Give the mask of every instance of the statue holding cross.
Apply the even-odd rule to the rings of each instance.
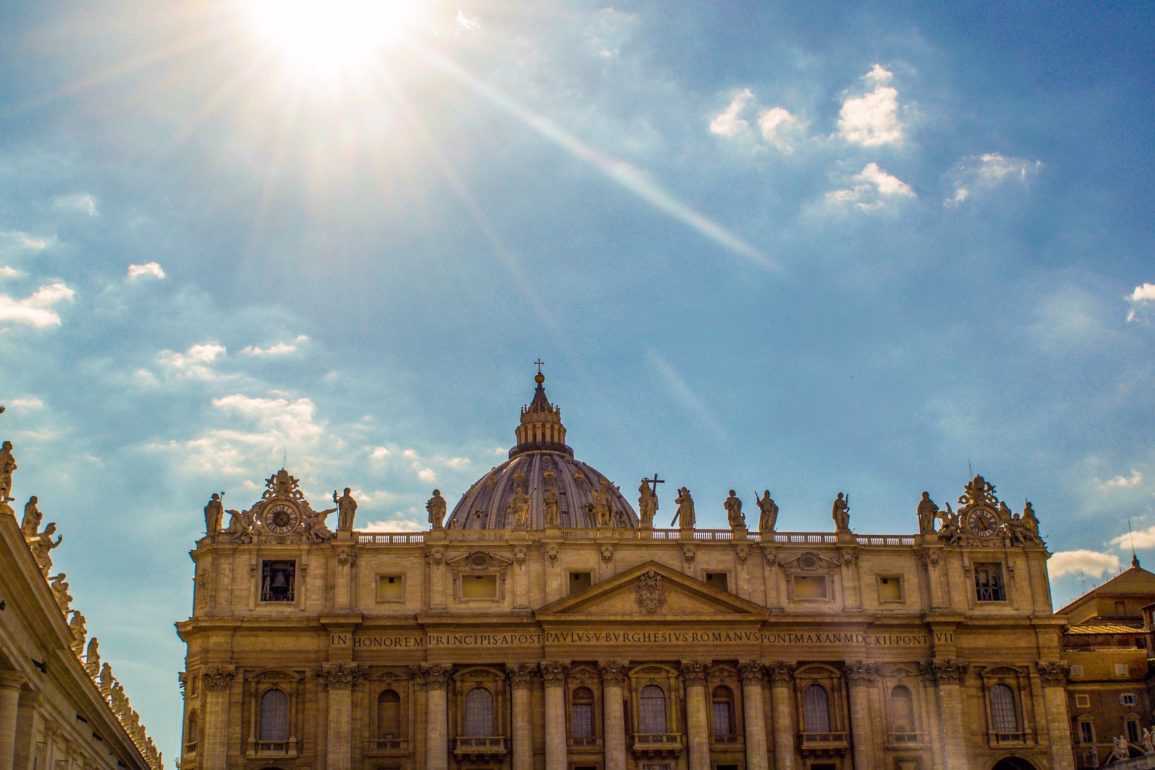
[[[657,484],[664,483],[655,472],[653,479],[642,478],[639,490],[639,501],[640,529],[652,529],[654,517],[658,509],[659,504],[656,492]]]

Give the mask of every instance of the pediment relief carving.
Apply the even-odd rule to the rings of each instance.
[[[800,573],[823,574],[841,566],[841,561],[823,555],[816,552],[807,551],[791,556],[780,555],[777,564],[788,573]]]
[[[484,551],[473,551],[468,554],[445,561],[448,567],[460,573],[487,574],[497,574],[504,573],[513,562],[509,559]]]
[[[303,673],[292,671],[276,669],[271,669],[254,673],[247,678],[256,683],[294,683],[302,681],[304,677]]]

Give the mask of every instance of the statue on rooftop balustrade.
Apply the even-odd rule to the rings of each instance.
[[[837,533],[850,533],[849,520],[849,509],[848,496],[845,496],[843,492],[838,492],[832,507],[832,516],[836,529]]]
[[[70,603],[73,598],[69,592],[69,583],[67,582],[65,573],[60,573],[49,579],[49,584],[55,600],[62,612],[67,616],[70,610]]]
[[[95,680],[99,674],[101,662],[99,651],[99,641],[94,635],[89,641],[86,649],[84,667],[89,676]]]
[[[676,524],[683,530],[691,530],[695,528],[696,518],[694,503],[690,492],[686,486],[678,489],[678,494],[674,502],[678,505],[676,513],[670,525],[672,527]]]
[[[935,530],[935,521],[939,513],[938,505],[930,498],[928,491],[923,491],[921,499],[917,507],[917,515],[920,535],[933,534]]]
[[[778,506],[772,498],[768,489],[766,489],[760,498],[755,491],[755,500],[760,512],[759,523],[759,531],[763,536],[774,532],[776,527],[776,522],[779,511]]]
[[[12,508],[6,504],[13,499],[11,495],[12,487],[12,476],[17,467],[12,451],[13,447],[11,441],[4,441],[0,446],[0,510],[9,513],[13,513]]]
[[[556,527],[560,526],[560,505],[558,493],[555,486],[547,486],[543,494],[543,498],[545,525],[548,527]]]
[[[351,488],[345,487],[342,494],[339,498],[335,489],[332,496],[333,500],[337,505],[338,519],[337,532],[351,532],[353,529],[357,504],[351,493]],[[438,492],[435,489],[435,497]]]
[[[730,489],[728,495],[724,503],[724,508],[727,513],[728,526],[732,529],[746,526],[745,516],[742,512],[742,502],[736,495],[735,490]]]
[[[428,513],[428,520],[433,530],[439,530],[443,529],[443,523],[447,508],[446,500],[442,497],[439,489],[434,489],[431,498],[429,498],[426,504],[426,509]]]
[[[29,498],[24,508],[24,513],[21,525],[21,531],[25,538],[30,538],[36,536],[43,518],[43,514],[38,510],[38,497],[34,495]]]
[[[653,527],[653,521],[659,506],[658,498],[656,494],[656,490],[652,487],[650,479],[642,479],[639,489],[639,506],[640,528],[649,529]]]
[[[205,506],[204,511],[206,531],[206,535],[213,535],[220,531],[224,511],[222,497],[224,492],[219,493],[212,493],[211,498]]]
[[[50,551],[59,546],[63,538],[59,535],[54,542],[51,537],[56,533],[56,522],[50,522],[44,530],[31,538],[25,539],[43,575],[47,578],[52,566]]]
[[[86,628],[86,621],[84,615],[78,610],[73,610],[73,615],[69,623],[69,627],[73,638],[70,647],[75,655],[80,656],[84,648],[87,633]]]

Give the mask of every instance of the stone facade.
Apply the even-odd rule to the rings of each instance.
[[[415,533],[357,532],[350,522],[331,533],[285,470],[270,478],[263,498],[221,527],[221,512],[205,510],[208,532],[192,553],[196,571],[193,617],[177,626],[187,646],[182,769],[240,768],[598,770],[973,770],[1073,769],[1059,619],[1051,613],[1045,551],[1031,510],[1012,515],[980,476],[967,484],[958,511],[919,505],[919,535],[862,535],[850,531],[847,503],[834,507],[835,532],[777,533],[766,494],[760,531],[750,531],[733,505],[728,530],[654,528],[648,502],[642,516],[571,455],[557,408],[546,400],[539,377],[534,402],[524,409],[511,459],[478,481],[443,523],[444,503],[430,499],[430,531]]]
[[[22,523],[17,523],[11,496],[15,466],[8,441],[0,451],[0,770],[160,770],[164,762],[107,663],[101,664],[98,640],[88,637],[83,614],[72,608],[66,575],[59,573],[49,577],[54,563],[50,551],[61,542],[52,523],[42,528],[37,496],[32,496],[24,507]]]

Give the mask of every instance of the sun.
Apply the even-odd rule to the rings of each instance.
[[[368,67],[384,52],[410,37],[423,27],[429,12],[430,0],[243,0],[247,19],[261,43],[279,56],[284,63],[298,74],[322,80],[341,75],[354,75]]]

